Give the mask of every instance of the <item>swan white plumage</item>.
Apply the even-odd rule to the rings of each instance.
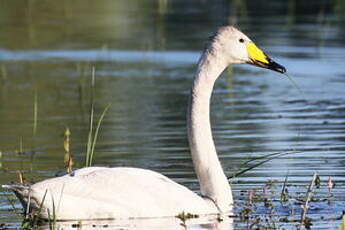
[[[200,184],[201,197],[187,188],[160,174],[146,169],[128,168],[115,168],[93,167],[80,169],[64,176],[45,180],[29,186],[19,185],[3,185],[3,188],[13,190],[25,208],[29,203],[30,212],[37,212],[42,202],[43,207],[39,215],[43,218],[51,218],[53,213],[56,220],[95,219],[145,217],[156,217],[175,216],[182,212],[195,214],[226,213],[231,212],[233,201],[231,188],[220,164],[213,141],[209,115],[211,95],[215,81],[229,64],[238,64],[245,63],[250,64],[284,73],[285,68],[274,62],[264,53],[245,35],[237,29],[231,26],[226,26],[220,28],[211,38],[198,63],[191,91],[187,117],[189,142],[194,168]]]

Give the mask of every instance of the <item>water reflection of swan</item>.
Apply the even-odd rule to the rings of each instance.
[[[76,230],[80,229],[85,230],[151,230],[217,230],[233,230],[232,221],[233,221],[232,217],[223,216],[220,220],[219,215],[214,214],[212,215],[203,215],[198,218],[193,218],[183,221],[180,219],[172,217],[160,218],[135,218],[131,219],[111,220],[93,220],[58,222],[55,223],[55,229],[72,230]],[[46,223],[36,227],[39,230],[51,230],[52,228],[51,224]]]
[[[14,191],[25,208],[30,202],[30,212],[37,212],[43,200],[43,208],[39,215],[44,218],[54,217],[59,220],[107,218],[146,217],[158,217],[175,216],[182,212],[195,214],[218,213],[228,213],[232,211],[232,192],[217,156],[212,136],[209,113],[209,105],[214,84],[217,78],[228,65],[246,63],[273,70],[283,73],[286,69],[268,58],[246,35],[233,27],[221,27],[210,40],[199,61],[192,87],[187,118],[188,122],[188,134],[194,168],[200,183],[201,197],[183,186],[158,173],[149,170],[132,168],[112,168],[94,167],[79,169],[67,175],[42,181],[31,186],[15,185],[7,185],[3,187]]]

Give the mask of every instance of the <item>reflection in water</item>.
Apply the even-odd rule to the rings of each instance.
[[[143,51],[111,50],[61,50],[57,51],[47,50],[23,51],[0,50],[1,54],[0,60],[7,61],[24,61],[65,62],[73,61],[80,62],[86,61],[101,62],[131,62],[156,63],[158,62],[178,64],[191,64],[196,62],[200,52],[182,51],[166,51],[162,52],[156,51]]]
[[[69,222],[57,222],[55,226],[57,230],[58,229],[71,230],[81,229],[91,230],[132,230],[136,229],[145,230],[209,230],[233,230],[232,222],[232,218],[226,216],[210,215],[202,216],[195,218],[183,220],[176,218],[162,218],[140,219],[121,220],[111,221],[92,221],[92,220]],[[37,229],[46,230],[50,230],[52,227],[47,224],[43,224]]]

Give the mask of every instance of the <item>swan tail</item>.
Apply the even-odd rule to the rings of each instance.
[[[6,185],[2,185],[0,186],[4,189],[16,191],[22,191],[27,190],[29,189],[29,185],[23,184],[4,184]]]
[[[21,203],[25,211],[28,203],[28,200],[30,196],[30,187],[29,185],[21,184],[11,184],[9,185],[2,185],[0,186],[4,189],[13,191],[14,193]]]
[[[2,188],[7,190],[11,190],[12,191],[17,195],[18,192],[18,195],[23,196],[28,196],[30,188],[30,186],[29,185],[19,184],[12,184],[8,185],[1,185]]]

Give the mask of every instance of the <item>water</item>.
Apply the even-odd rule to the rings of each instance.
[[[215,142],[224,168],[228,177],[261,161],[250,161],[276,152],[299,151],[272,160],[231,180],[239,214],[248,201],[248,192],[252,191],[270,198],[275,207],[272,215],[267,214],[272,210],[257,200],[253,218],[272,216],[271,222],[260,220],[261,225],[277,224],[294,230],[299,223],[301,204],[297,198],[303,197],[315,171],[321,176],[321,186],[316,192],[308,214],[315,229],[338,229],[344,205],[345,99],[345,70],[344,5],[319,1],[308,4],[291,1],[278,1],[268,4],[240,1],[131,1],[87,1],[60,2],[14,1],[2,1],[0,9],[0,63],[1,67],[0,90],[0,184],[17,181],[17,171],[21,170],[28,181],[38,181],[64,172],[62,134],[66,126],[73,132],[71,146],[76,168],[84,166],[91,90],[90,85],[91,65],[96,67],[95,113],[99,116],[108,103],[112,105],[104,120],[96,148],[94,165],[111,166],[132,166],[155,170],[196,191],[199,187],[192,168],[188,147],[185,118],[188,95],[196,62],[208,36],[220,25],[235,23],[275,60],[286,68],[301,89],[302,93],[283,75],[266,70],[243,65],[229,68],[217,82],[212,100],[212,122]],[[0,223],[11,229],[19,228],[22,220],[13,211],[8,201],[9,193],[0,191]],[[290,200],[286,205],[279,202],[282,185],[287,175]],[[235,218],[234,229],[249,229],[245,220]],[[34,114],[35,94],[37,98],[38,124],[34,132]],[[329,192],[326,185],[330,176],[337,186]],[[272,180],[274,186],[269,189],[267,183]],[[289,216],[289,222],[282,219]]]

